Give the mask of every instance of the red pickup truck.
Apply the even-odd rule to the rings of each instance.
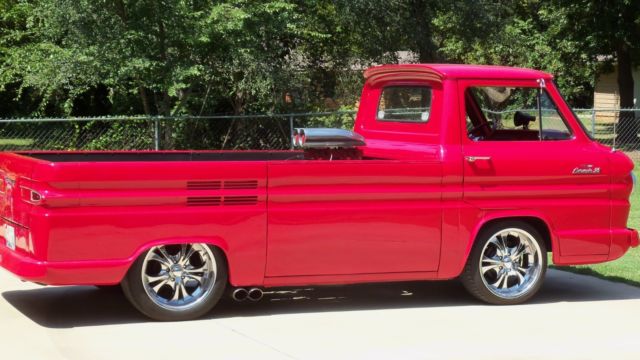
[[[212,309],[228,287],[236,300],[261,298],[263,288],[288,286],[460,278],[472,295],[493,304],[518,304],[532,297],[542,284],[550,251],[556,265],[596,263],[617,259],[638,243],[637,231],[627,228],[629,197],[634,185],[633,163],[626,155],[593,141],[560,95],[549,73],[509,67],[417,64],[378,66],[365,71],[366,79],[354,130],[296,129],[294,139],[298,149],[286,151],[58,152],[0,153],[0,265],[24,280],[52,285],[121,285],[127,298],[144,314],[159,321],[197,318]]]

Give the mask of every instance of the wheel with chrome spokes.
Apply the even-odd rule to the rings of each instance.
[[[546,269],[547,262],[545,242],[542,237],[535,228],[526,223],[513,221],[491,225],[481,233],[477,239],[462,276],[463,283],[469,292],[483,301],[494,304],[514,304],[524,302],[536,293],[542,284]]]
[[[186,320],[198,317],[209,311],[217,302],[224,291],[227,279],[226,264],[220,251],[206,244],[177,244],[156,246],[150,249],[134,263],[122,284],[125,294],[137,309],[152,318],[158,320]]]
[[[215,283],[217,266],[213,254],[208,246],[200,244],[183,244],[175,246],[158,246],[151,249],[145,257],[141,274],[145,290],[150,298],[159,306],[172,310],[180,310],[192,307],[203,301],[212,290]]]

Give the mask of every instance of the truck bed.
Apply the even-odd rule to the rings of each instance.
[[[282,161],[304,155],[296,151],[205,151],[129,152],[30,152],[0,153],[0,176],[5,182],[6,193],[0,195],[0,219],[14,228],[16,242],[14,253],[36,264],[21,271],[21,276],[35,281],[69,285],[71,271],[64,266],[80,263],[101,268],[92,274],[93,279],[79,280],[86,283],[110,283],[124,275],[130,257],[135,256],[148,244],[166,239],[197,239],[207,242],[216,238],[233,240],[234,245],[242,249],[230,258],[245,264],[247,275],[235,274],[240,280],[247,276],[255,282],[255,274],[264,273],[264,260],[256,259],[255,252],[265,253],[266,242],[267,160]],[[65,268],[55,271],[42,271],[42,262]]]

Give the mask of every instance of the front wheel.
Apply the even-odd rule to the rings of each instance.
[[[129,270],[122,283],[123,292],[130,302],[142,313],[153,319],[163,321],[173,321],[188,320],[200,317],[210,311],[219,300],[224,292],[227,281],[227,269],[224,256],[221,251],[206,244],[178,244],[155,246],[139,257]]]
[[[491,225],[479,234],[461,277],[464,286],[472,295],[481,300],[493,304],[516,304],[524,302],[533,296],[541,286],[546,272],[547,262],[546,248],[544,240],[540,233],[533,227],[526,223],[517,221],[508,221]]]

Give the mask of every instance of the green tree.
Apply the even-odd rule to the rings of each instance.
[[[351,19],[363,19],[353,23],[354,34],[351,42],[362,58],[380,62],[397,62],[396,51],[409,50],[415,53],[420,62],[447,62],[488,64],[531,67],[554,73],[562,91],[574,105],[589,106],[596,63],[583,48],[583,40],[578,36],[571,36],[573,23],[569,7],[546,0],[530,0],[503,2],[484,0],[462,0],[453,2],[431,1],[413,1],[346,0],[339,2]]]
[[[365,61],[393,62],[397,61],[396,51],[408,50],[417,54],[419,62],[433,62],[440,59],[435,33],[433,26],[433,20],[440,9],[446,7],[448,3],[435,0],[337,0],[341,10],[345,15],[343,20],[353,33],[351,40],[354,49]]]
[[[583,106],[589,105],[596,66],[594,60],[583,51],[581,38],[566,36],[573,23],[568,9],[548,1],[539,0],[499,3],[481,0],[477,1],[459,2],[447,11],[439,14],[435,21],[438,33],[447,35],[442,39],[441,51],[446,58],[458,62],[517,66],[540,69],[554,74],[561,90],[571,103]]]
[[[626,63],[636,64],[637,1],[619,0],[606,6],[596,1],[527,0],[504,2],[484,0],[463,0],[452,2],[427,0],[215,0],[2,0],[0,6],[0,97],[12,99],[33,115],[88,114],[103,113],[161,115],[313,110],[341,106],[325,99],[345,96],[347,105],[355,102],[361,80],[357,71],[373,63],[396,62],[398,50],[411,50],[420,62],[455,62],[495,64],[534,67],[556,74],[560,87],[574,104],[587,105],[599,55],[614,54],[621,67],[621,92],[623,106],[629,106],[629,78]]]
[[[39,114],[51,103],[62,104],[61,111],[66,114],[73,113],[73,102],[83,94],[102,85],[108,87],[111,101],[135,96],[139,98],[138,104],[115,104],[118,112],[140,112],[163,115],[211,111],[228,106],[236,113],[252,110],[265,110],[265,104],[273,104],[280,91],[297,79],[296,68],[305,58],[295,51],[301,43],[327,36],[305,26],[304,17],[298,12],[299,4],[284,0],[231,0],[215,2],[200,0],[36,0],[5,3],[9,11],[2,14],[4,22],[19,16],[19,22],[0,34],[2,54],[0,85],[20,84],[20,94],[29,89],[36,91],[42,99]]]
[[[577,1],[556,1],[557,6],[564,7],[571,22],[565,29],[568,36],[581,41],[580,50],[596,63],[601,59],[605,60],[600,68],[601,71],[610,70],[612,63],[617,64],[618,70],[617,81],[619,90],[620,108],[634,108],[634,82],[632,74],[634,67],[640,65],[640,20],[640,2],[633,0],[615,0],[609,1],[579,0]],[[618,135],[624,141],[629,141],[629,134],[637,134],[639,129],[635,116],[625,116],[620,119]],[[638,142],[637,136],[633,136],[632,141]]]
[[[200,45],[207,52],[220,54],[210,60],[206,67],[207,89],[212,87],[230,103],[235,114],[243,113],[247,111],[275,111],[274,105],[281,101],[287,89],[304,80],[300,75],[300,71],[308,60],[300,45],[328,36],[309,27],[306,23],[305,15],[313,15],[308,12],[303,15],[299,5],[288,1],[263,1],[238,0],[226,2],[213,6],[200,26],[202,32],[199,37]]]

